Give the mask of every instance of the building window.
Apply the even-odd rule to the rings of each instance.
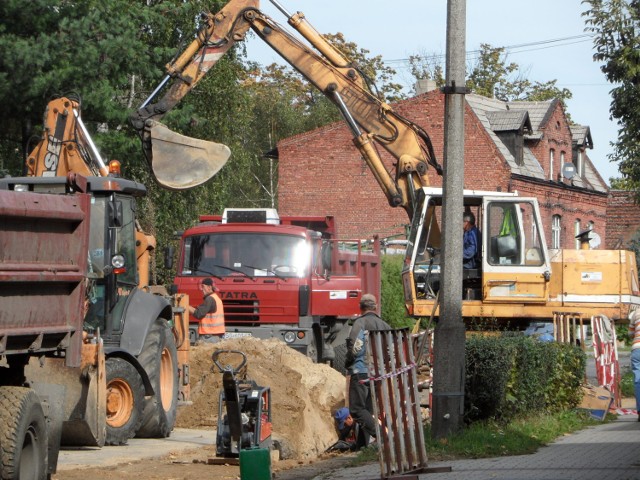
[[[561,215],[553,215],[552,219],[552,223],[551,232],[552,230],[551,247],[553,249],[557,249],[561,248]]]
[[[574,237],[577,237],[581,232],[581,224],[580,219],[576,219],[574,226]],[[576,249],[580,249],[580,240],[577,238],[575,238],[575,247]]]
[[[576,172],[579,177],[583,177],[584,165],[584,150],[579,149],[578,152],[576,170]]]
[[[555,152],[554,149],[550,149],[549,156],[549,180],[553,180],[554,162],[554,156]]]

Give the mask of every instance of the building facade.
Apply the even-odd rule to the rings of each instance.
[[[571,125],[560,101],[530,102],[504,102],[475,95],[466,95],[464,188],[508,192],[516,191],[523,196],[535,196],[539,200],[546,241],[549,248],[580,248],[575,235],[590,228],[601,238],[601,248],[608,247],[607,211],[609,198],[618,198],[617,210],[639,209],[625,196],[610,195],[608,187],[590,161],[587,152],[593,146],[589,126]],[[352,142],[352,136],[346,125],[341,122],[285,139],[278,143],[279,169],[279,211],[286,215],[332,215],[336,217],[340,236],[351,238],[368,238],[375,234],[385,238],[403,235],[409,220],[404,210],[390,207],[374,178]],[[442,164],[444,137],[444,95],[436,89],[393,105],[394,110],[422,127],[430,136],[438,161]],[[378,146],[381,156],[388,170],[393,173],[394,158]],[[442,180],[432,168],[429,174],[431,186],[442,186]]]

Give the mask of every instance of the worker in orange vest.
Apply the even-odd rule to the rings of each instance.
[[[196,308],[189,306],[189,313],[199,320],[198,334],[206,339],[214,335],[219,336],[225,334],[224,315],[224,310],[222,302],[216,292],[219,291],[212,278],[204,278],[200,284],[200,288],[203,294],[203,303]]]

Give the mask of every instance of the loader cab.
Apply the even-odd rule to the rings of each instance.
[[[122,329],[122,321],[128,297],[137,284],[137,278],[135,226],[135,200],[132,196],[111,192],[97,192],[92,199],[89,251],[89,263],[87,296],[88,306],[85,324],[94,329],[99,329],[108,337],[119,334]]]
[[[91,193],[91,210],[85,307],[87,311],[85,318],[85,326],[94,330],[99,329],[104,337],[119,336],[122,329],[122,319],[129,294],[134,290],[137,284],[136,244],[135,233],[136,198],[146,195],[146,187],[136,182],[122,178],[110,177],[85,177],[77,176],[74,184],[70,184],[67,177],[12,177],[0,181],[0,187],[9,190],[63,195],[79,191]]]
[[[464,210],[474,214],[481,236],[481,256],[478,269],[463,269],[462,282],[462,302],[536,303],[545,301],[548,296],[548,287],[551,268],[541,223],[537,199],[520,197],[513,193],[464,191]],[[433,304],[440,288],[442,260],[442,246],[439,226],[442,222],[442,189],[425,188],[419,192],[418,206],[413,219],[403,272],[403,281],[405,292],[405,300],[416,315],[415,303]]]

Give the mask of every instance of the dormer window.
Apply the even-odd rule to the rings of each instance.
[[[531,124],[527,110],[508,110],[506,111],[496,111],[487,113],[487,117],[494,132],[509,151],[513,157],[517,165],[524,166],[524,135],[532,132]]]

